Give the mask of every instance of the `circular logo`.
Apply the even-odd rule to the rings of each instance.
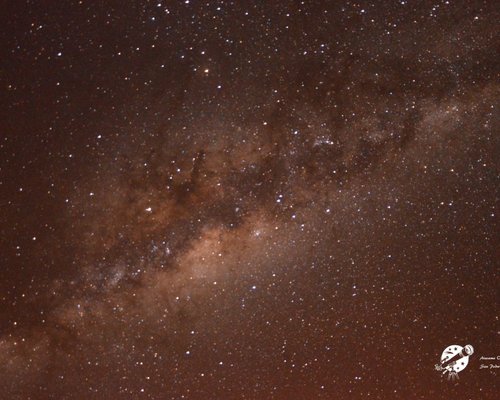
[[[471,345],[467,345],[463,347],[459,345],[451,345],[446,348],[443,352],[440,359],[440,364],[436,364],[435,369],[442,372],[444,374],[448,373],[448,379],[458,379],[458,373],[465,369],[468,364],[470,355],[472,355],[474,351],[473,347]]]

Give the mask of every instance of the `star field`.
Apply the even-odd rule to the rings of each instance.
[[[178,1],[81,1],[53,2],[19,1],[4,5],[1,33],[0,182],[0,399],[496,399],[499,386],[497,369],[480,370],[480,356],[500,356],[498,253],[499,156],[498,9],[493,1]],[[457,381],[449,381],[434,369],[444,348],[471,343],[476,351]]]

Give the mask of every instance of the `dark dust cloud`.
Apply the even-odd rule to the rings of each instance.
[[[498,369],[480,369],[480,356],[500,356],[498,233],[499,159],[498,3],[494,1],[385,1],[381,2],[301,1],[19,1],[3,4],[1,36],[0,179],[0,399],[498,399]],[[458,381],[450,381],[434,368],[444,348],[450,345],[473,345],[475,352]]]

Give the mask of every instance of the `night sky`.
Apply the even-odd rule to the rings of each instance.
[[[191,1],[17,1],[2,3],[0,37],[0,399],[211,399],[302,400],[325,399],[498,399],[500,369],[481,369],[481,356],[500,356],[499,200],[500,190],[498,2],[492,1]],[[474,354],[456,382],[434,369],[447,345],[474,346]]]

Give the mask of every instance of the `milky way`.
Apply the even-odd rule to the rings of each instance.
[[[0,148],[0,399],[449,399],[494,399],[499,387],[497,369],[481,367],[480,356],[499,356],[498,206],[499,188],[497,8],[494,1],[279,2],[200,2],[192,0],[158,2],[85,1],[42,4],[15,2],[8,6],[2,21],[2,93]],[[458,381],[449,381],[434,368],[446,346],[473,344],[475,352]]]

